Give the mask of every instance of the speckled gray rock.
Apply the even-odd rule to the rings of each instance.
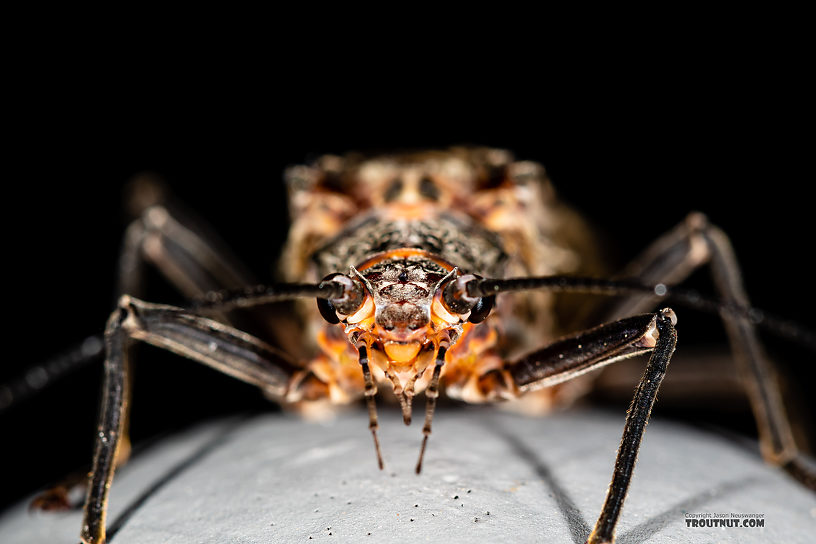
[[[144,452],[119,472],[112,490],[108,522],[115,544],[250,543],[326,541],[331,542],[517,542],[582,543],[598,515],[609,480],[623,424],[623,415],[600,412],[571,412],[544,419],[532,419],[488,409],[443,409],[438,412],[422,476],[413,473],[421,439],[421,425],[403,426],[397,414],[382,410],[380,435],[387,469],[378,471],[365,413],[346,414],[329,424],[305,423],[292,416],[272,415],[216,422],[176,436]],[[617,532],[619,544],[680,542],[811,543],[816,526],[816,497],[780,472],[764,466],[755,450],[719,436],[656,420],[649,425],[634,478]],[[0,543],[76,543],[81,513],[57,514],[28,513],[23,503],[0,516]],[[686,526],[686,513],[763,514],[765,528],[695,528]]]

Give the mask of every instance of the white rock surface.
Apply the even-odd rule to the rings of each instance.
[[[277,542],[510,542],[583,543],[598,515],[611,474],[625,416],[595,411],[575,411],[535,420],[486,408],[439,408],[421,476],[413,473],[421,439],[421,420],[406,428],[396,414],[383,409],[380,436],[386,464],[385,471],[378,471],[365,413],[345,414],[330,424],[305,423],[295,417],[273,414],[215,422],[173,437],[141,453],[117,474],[112,491],[108,521],[114,544],[262,543]],[[754,449],[720,436],[657,420],[649,425],[617,534],[617,543],[803,543],[816,541],[816,496],[780,472],[765,466]],[[29,513],[22,503],[0,516],[0,543],[77,543],[82,513],[55,514]],[[764,528],[687,528],[686,513],[764,514]]]

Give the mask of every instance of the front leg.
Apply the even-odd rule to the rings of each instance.
[[[89,476],[81,538],[85,544],[101,544],[105,542],[105,519],[109,489],[114,475],[116,453],[121,443],[127,401],[126,386],[128,379],[128,346],[135,340],[143,341],[200,362],[241,380],[259,387],[270,396],[282,400],[297,400],[303,391],[316,392],[324,391],[325,387],[316,377],[291,362],[280,352],[256,338],[231,327],[175,307],[148,303],[123,295],[116,310],[110,317],[105,334],[106,359],[105,364],[105,376],[92,470]]]
[[[620,446],[617,455],[612,478],[600,515],[587,541],[590,544],[610,543],[614,541],[614,533],[630,483],[642,438],[659,388],[676,345],[676,316],[672,310],[667,308],[656,314],[645,314],[616,321],[561,340],[506,366],[505,370],[516,391],[522,393],[555,385],[619,360],[651,351],[651,356],[628,411]]]
[[[780,467],[809,489],[816,491],[816,473],[802,463],[785,408],[785,404],[774,367],[761,343],[754,323],[744,315],[721,310],[721,315],[745,390],[749,399],[757,425],[762,456],[768,464]],[[623,275],[627,277],[635,277],[647,284],[663,283],[670,285],[681,282],[700,266],[709,265],[716,292],[724,302],[745,308],[750,308],[750,302],[742,282],[739,264],[727,235],[720,229],[710,224],[702,214],[692,213],[676,228],[662,236],[626,268]],[[604,319],[614,319],[654,307],[656,298],[647,296],[630,296],[610,309]]]

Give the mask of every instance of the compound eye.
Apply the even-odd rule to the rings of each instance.
[[[495,304],[495,295],[492,296],[480,298],[476,304],[471,310],[468,321],[472,323],[480,323],[485,320],[488,315],[489,315]]]
[[[332,303],[328,299],[317,298],[317,303],[318,309],[321,315],[328,323],[333,324],[338,324],[340,320]]]
[[[341,273],[335,273],[327,275],[321,282],[321,285],[327,282],[334,282],[340,284],[343,288],[342,294],[338,297],[329,299],[317,298],[317,303],[318,309],[322,317],[330,324],[336,324],[340,322],[340,318],[337,314],[349,315],[358,309],[362,304],[364,297],[363,288],[355,281]]]

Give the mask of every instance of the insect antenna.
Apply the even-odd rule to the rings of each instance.
[[[420,474],[422,467],[424,455],[429,437],[431,433],[431,426],[438,396],[438,388],[441,368],[445,361],[446,347],[440,346],[438,350],[432,377],[430,382],[426,390],[426,411],[425,420],[423,428],[423,439],[418,460],[416,467],[416,474]]]
[[[694,309],[710,313],[725,313],[744,318],[776,335],[798,343],[816,352],[816,334],[794,323],[769,314],[756,308],[743,306],[727,301],[712,300],[692,290],[682,289],[661,284],[652,285],[642,283],[634,279],[626,279],[614,280],[584,277],[556,276],[499,279],[481,278],[470,275],[461,277],[449,284],[444,293],[446,303],[452,307],[472,307],[483,297],[492,296],[504,292],[538,289],[544,289],[555,292],[572,292],[611,296],[632,293],[642,293],[663,299],[667,298]]]
[[[365,396],[369,414],[369,427],[371,431],[375,447],[379,467],[382,471],[384,467],[380,445],[377,433],[379,427],[376,406],[376,398],[377,388],[372,378],[369,366],[369,360],[367,354],[367,349],[365,345],[358,346],[359,360],[363,373],[365,382]]]
[[[284,283],[267,285],[258,285],[240,289],[212,291],[193,299],[187,309],[200,312],[211,311],[222,311],[234,308],[246,308],[286,300],[302,298],[338,299],[344,296],[344,286],[334,281],[323,281],[317,284]]]
[[[342,282],[325,280],[317,284],[285,283],[266,285],[258,285],[241,289],[212,291],[195,298],[186,305],[186,309],[201,313],[226,311],[235,308],[246,308],[286,300],[301,298],[315,298],[332,300],[339,304],[355,305],[361,294]],[[59,355],[29,369],[23,374],[4,384],[0,384],[0,414],[3,412],[74,371],[87,365],[103,356],[103,334],[98,334],[86,338],[83,342]]]
[[[88,337],[74,347],[48,360],[27,369],[24,373],[5,384],[0,384],[0,415],[12,406],[30,397],[71,373],[101,358],[104,350],[102,333]]]

